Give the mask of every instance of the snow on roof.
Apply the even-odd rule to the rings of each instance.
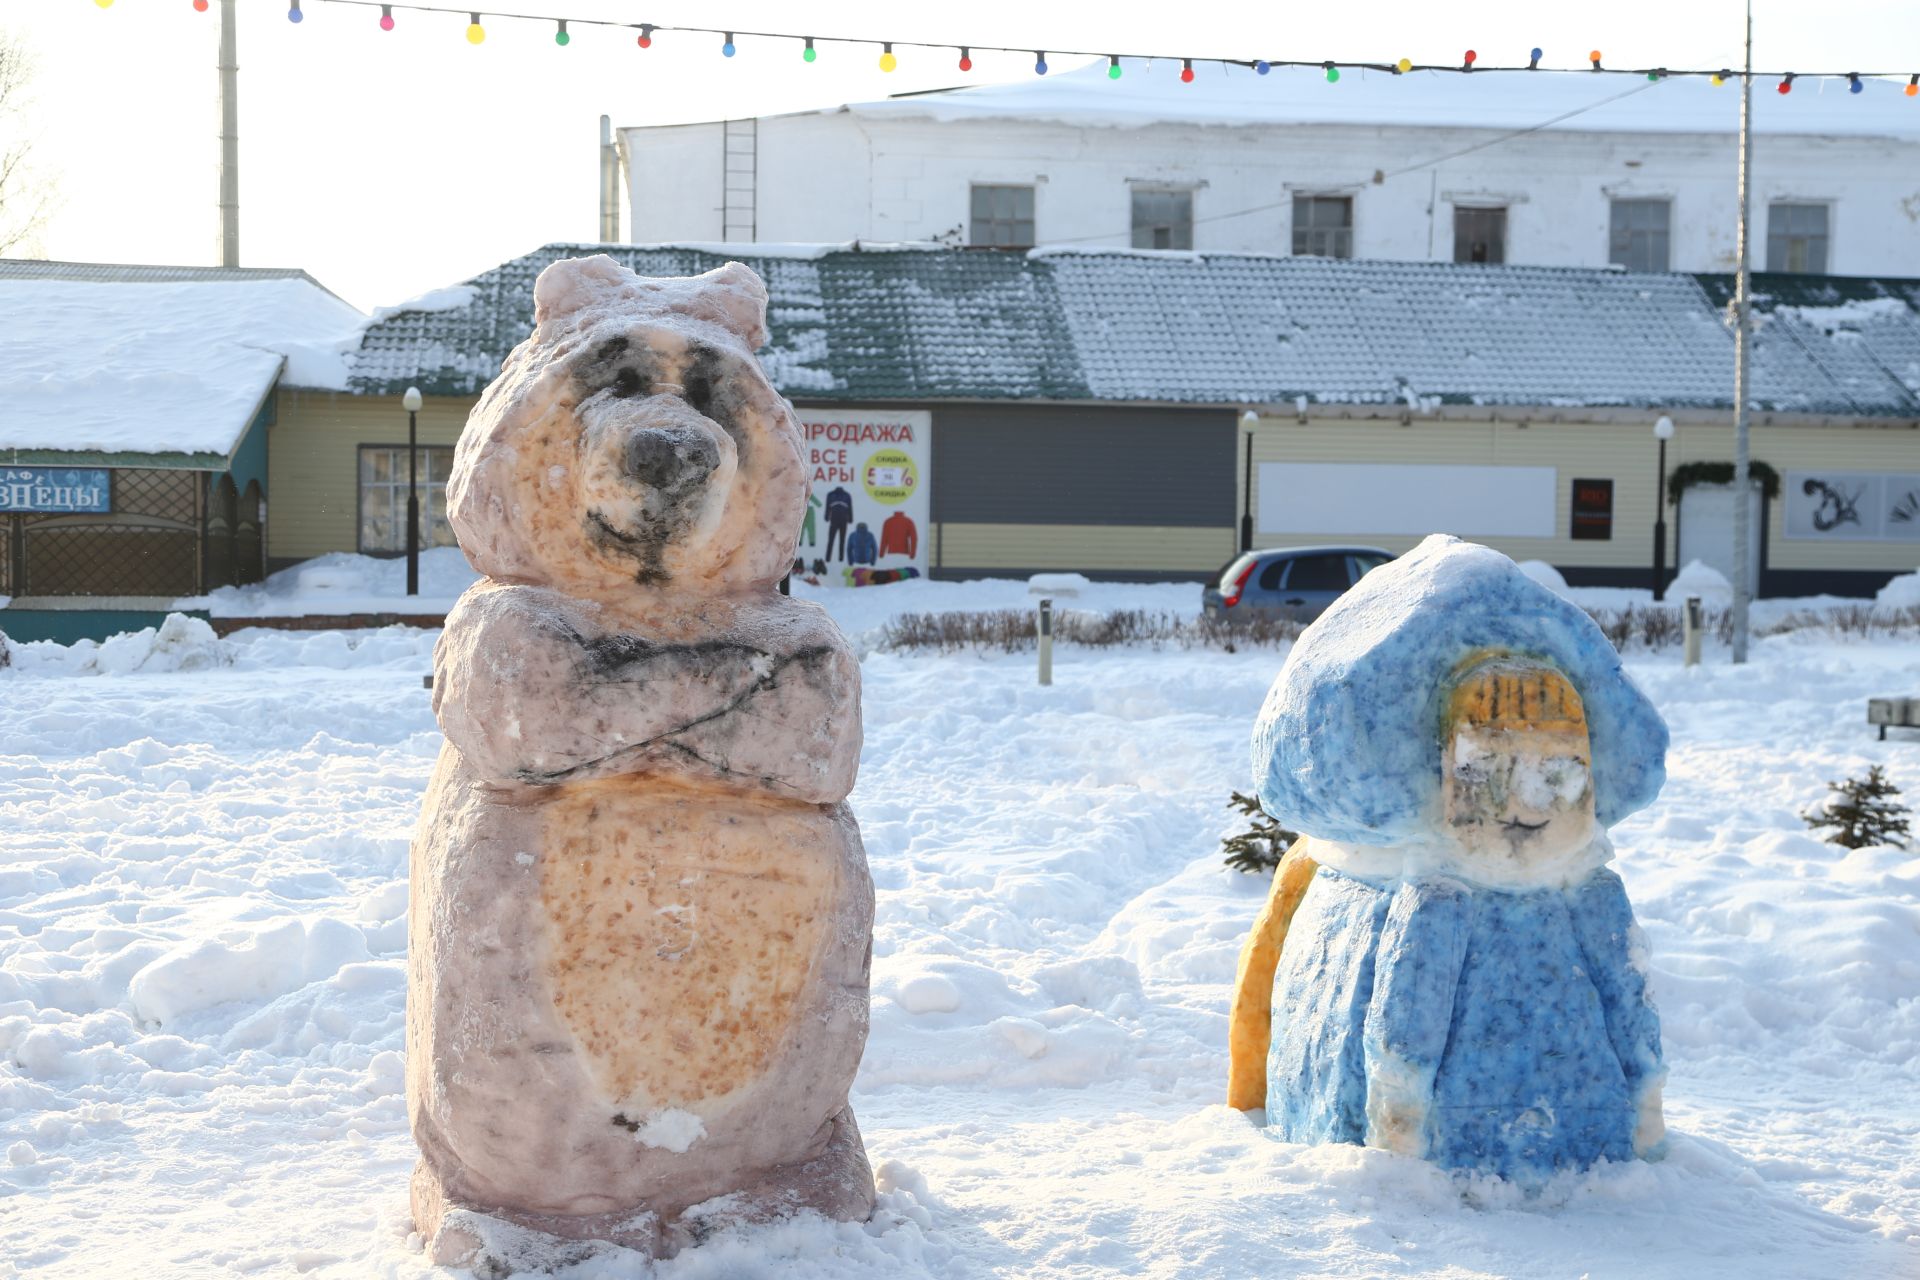
[[[1028,253],[859,246],[763,255],[750,245],[686,247],[553,244],[477,276],[467,307],[399,313],[373,323],[351,361],[352,391],[394,395],[410,384],[436,395],[477,395],[532,326],[532,282],[556,259],[604,252],[643,275],[696,275],[734,257],[758,271],[768,284],[770,344],[759,353],[773,383],[788,396],[850,401],[1019,399],[1194,404],[1405,405],[1421,413],[1438,406],[1730,408],[1733,340],[1723,318],[1730,278],[1583,268],[1466,265],[1205,253],[1038,249]],[[1920,418],[1920,281],[1757,275],[1754,403],[1773,412]]]
[[[1214,125],[1336,124],[1524,129],[1579,109],[1581,114],[1545,127],[1567,131],[1690,133],[1737,132],[1740,99],[1736,81],[1717,87],[1704,77],[1677,77],[1656,82],[1580,71],[1414,72],[1402,75],[1353,67],[1332,84],[1318,68],[1275,68],[1265,77],[1246,67],[1202,65],[1190,85],[1179,81],[1180,61],[1124,59],[1122,79],[1110,81],[1104,60],[1068,73],[848,105],[843,109],[872,118],[1021,119],[1125,129],[1168,123]],[[1920,108],[1903,94],[1904,83],[1870,79],[1856,96],[1845,80],[1800,77],[1789,95],[1776,94],[1772,81],[1755,84],[1754,129],[1757,133],[1903,137],[1920,139]]]
[[[229,455],[277,380],[293,385],[346,388],[345,353],[357,347],[367,317],[300,272],[178,268],[100,267],[78,271],[11,269],[36,265],[9,263],[0,272],[0,343],[8,353],[0,374],[0,449]],[[54,268],[91,264],[37,264]]]

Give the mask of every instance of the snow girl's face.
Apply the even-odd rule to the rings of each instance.
[[[1504,726],[1458,723],[1446,750],[1443,790],[1447,823],[1462,852],[1495,877],[1503,868],[1516,873],[1582,848],[1592,838],[1595,826],[1588,737],[1582,726],[1557,724],[1550,727]]]

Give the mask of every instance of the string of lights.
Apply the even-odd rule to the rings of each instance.
[[[1344,71],[1365,70],[1401,75],[1417,72],[1470,73],[1553,70],[1542,66],[1544,50],[1532,47],[1524,63],[1482,66],[1477,50],[1467,49],[1458,63],[1417,63],[1406,57],[1388,61],[1280,58],[1243,59],[1080,50],[1037,50],[1022,46],[946,43],[761,31],[506,12],[379,0],[304,0],[310,6],[317,3],[379,10],[378,29],[391,32],[396,28],[395,11],[467,16],[466,41],[475,46],[486,42],[488,19],[552,26],[554,44],[565,48],[573,40],[569,27],[597,27],[637,32],[637,48],[652,49],[659,35],[720,36],[719,56],[734,58],[743,39],[788,42],[798,46],[803,62],[816,63],[822,46],[879,47],[877,66],[883,72],[894,72],[901,63],[895,48],[958,53],[957,70],[971,72],[975,51],[1033,56],[1033,73],[1044,76],[1049,71],[1048,55],[1107,59],[1109,79],[1121,80],[1125,62],[1180,61],[1182,82],[1193,83],[1196,65],[1245,68],[1263,76],[1276,68],[1318,68],[1329,83],[1338,83]],[[1920,99],[1920,71],[1795,71],[1753,71],[1754,80],[1773,80],[1778,94],[1789,95],[1798,79],[1845,80],[1851,93],[1862,93],[1867,80],[1906,78],[1905,96]],[[1615,67],[1605,64],[1601,49],[1587,53],[1585,71],[1596,74],[1639,77],[1652,82],[1679,77],[1705,77],[1718,86],[1741,75],[1732,68]],[[304,21],[303,0],[288,0],[287,19],[296,24]],[[194,11],[207,12],[211,0],[190,0]],[[94,0],[98,8],[109,9],[115,0]]]

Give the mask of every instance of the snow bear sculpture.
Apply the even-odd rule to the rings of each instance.
[[[567,1266],[615,1244],[660,1257],[722,1225],[807,1209],[848,1220],[867,1216],[874,1183],[847,1099],[868,1029],[872,888],[857,827],[847,804],[861,745],[858,664],[825,611],[778,594],[807,496],[796,421],[752,355],[764,341],[765,287],[739,263],[690,279],[644,279],[601,256],[551,264],[535,283],[536,325],[477,404],[459,442],[448,487],[448,516],[481,579],[452,610],[435,654],[434,710],[446,737],[412,849],[407,1096],[420,1158],[413,1180],[414,1219],[435,1261],[491,1273]]]
[[[1658,1017],[1647,993],[1647,951],[1611,858],[1605,827],[1653,801],[1663,784],[1667,729],[1593,621],[1492,550],[1439,535],[1364,579],[1302,635],[1267,698],[1253,737],[1253,763],[1263,805],[1280,823],[1307,834],[1282,860],[1267,908],[1243,950],[1233,1009],[1229,1103],[1243,1109],[1265,1107],[1268,1126],[1286,1141],[1363,1143],[1535,1186],[1556,1172],[1661,1152],[1663,1067]]]

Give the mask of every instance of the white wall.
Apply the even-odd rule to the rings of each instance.
[[[1292,195],[1297,191],[1354,195],[1356,257],[1451,260],[1453,204],[1507,203],[1509,263],[1598,266],[1608,262],[1609,201],[1613,196],[1671,198],[1671,267],[1685,272],[1730,270],[1734,251],[1736,152],[1730,135],[1551,132],[1515,139],[1459,159],[1410,168],[1499,135],[1493,130],[1328,124],[1097,128],[1012,120],[879,119],[845,112],[764,118],[760,123],[758,240],[768,241],[925,240],[968,227],[970,183],[1033,183],[1040,243],[1122,247],[1130,244],[1130,183],[1195,185],[1196,250],[1289,253]],[[1831,201],[1831,273],[1920,276],[1920,143],[1876,138],[1762,135],[1755,143],[1755,267],[1765,267],[1766,206],[1773,199]],[[634,241],[714,240],[719,234],[720,125],[626,129]]]

